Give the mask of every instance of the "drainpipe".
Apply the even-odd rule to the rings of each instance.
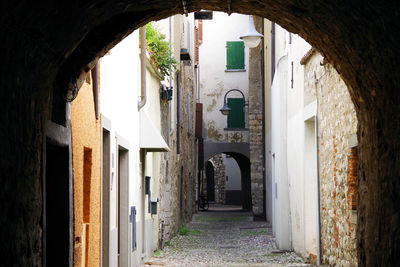
[[[273,21],[271,24],[271,84],[272,84],[274,76],[275,70],[275,24]]]
[[[95,115],[96,120],[100,119],[99,118],[99,108],[98,101],[99,83],[98,79],[99,67],[99,63],[96,63],[95,67],[91,70],[92,79],[93,87],[92,85],[94,103]]]
[[[138,104],[138,110],[142,110],[140,109],[145,105],[147,100],[146,93],[146,52],[147,54],[146,47],[146,27],[144,26],[140,28],[141,40],[140,39],[141,48],[141,93],[140,100]]]

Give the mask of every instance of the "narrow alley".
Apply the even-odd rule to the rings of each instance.
[[[180,227],[176,236],[166,243],[163,250],[158,250],[152,258],[145,262],[145,266],[268,266],[272,267],[277,266],[313,266],[304,262],[303,258],[291,251],[282,251],[277,249],[270,224],[264,221],[253,221],[252,213],[242,210],[240,206],[224,205],[211,205],[209,210],[200,212],[193,217],[192,221],[188,224]]]
[[[400,0],[361,1],[219,0],[108,0],[36,2],[21,0],[3,2],[0,31],[3,60],[0,73],[0,135],[2,142],[0,146],[0,266],[85,267],[212,266],[327,266],[331,267],[400,266],[400,174],[400,55],[399,50]]]

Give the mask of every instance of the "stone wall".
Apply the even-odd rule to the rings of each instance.
[[[171,150],[170,152],[165,152],[161,157],[160,180],[160,203],[159,207],[160,223],[160,234],[159,238],[165,242],[174,236],[181,223],[189,221],[195,211],[195,196],[196,166],[195,133],[194,134],[195,120],[195,106],[196,98],[193,65],[180,61],[180,78],[179,82],[182,88],[182,102],[180,106],[182,109],[182,120],[178,120],[177,106],[179,105],[177,82],[175,74],[173,94],[174,102],[165,102],[161,104],[161,131]],[[174,26],[175,38],[179,38],[180,34],[181,24],[183,16],[178,15],[174,17]],[[174,103],[174,110],[175,122],[171,130],[169,106]],[[175,59],[179,62],[180,49],[179,42],[174,42],[177,44],[174,48]],[[179,143],[179,154],[177,150],[178,141]],[[179,130],[179,141],[177,136]],[[190,113],[188,110],[190,105]]]
[[[305,65],[305,98],[317,95],[318,109],[317,115],[318,121],[320,200],[321,239],[322,255],[322,262],[331,266],[357,266],[356,231],[356,204],[353,200],[357,193],[356,182],[357,172],[357,152],[355,135],[357,131],[357,120],[355,110],[346,85],[332,66],[324,63],[322,56],[314,51]]]
[[[212,163],[214,167],[214,171],[215,191],[215,203],[224,204],[225,204],[226,181],[225,170],[225,166],[223,160],[223,156],[222,154],[218,154],[213,157],[210,160]]]
[[[264,159],[263,155],[264,151],[263,134],[263,104],[262,76],[261,55],[262,46],[261,43],[258,47],[250,49],[249,76],[249,135],[250,151],[251,173],[251,184],[252,206],[253,214],[258,217],[263,216],[264,196],[263,198],[264,190],[263,180],[264,178],[264,164],[263,166]],[[256,17],[254,19],[255,25],[258,31],[261,32],[261,26],[263,22],[262,18]]]
[[[1,213],[0,229],[2,263],[7,266],[32,266],[41,265],[42,253],[42,232],[41,217],[43,206],[41,191],[41,157],[44,131],[43,122],[50,118],[54,85],[60,86],[55,92],[62,98],[69,83],[97,58],[103,55],[130,32],[147,22],[183,12],[185,8],[175,1],[165,0],[126,2],[116,5],[114,1],[95,1],[90,5],[82,5],[77,2],[61,1],[51,5],[42,4],[32,5],[30,1],[22,0],[16,6],[14,1],[4,1],[1,11],[1,28],[3,60],[1,65],[0,94],[2,111],[0,115],[2,145],[0,147],[0,175],[3,185],[0,193]],[[359,262],[366,266],[394,265],[398,262],[400,235],[400,213],[398,206],[400,199],[400,156],[400,122],[400,100],[397,88],[400,83],[398,43],[400,35],[392,33],[398,24],[399,1],[391,0],[382,5],[382,1],[372,0],[365,1],[361,9],[355,8],[353,2],[334,3],[320,0],[294,1],[281,0],[273,1],[243,1],[230,5],[225,1],[203,1],[188,1],[187,10],[211,9],[250,13],[270,18],[292,32],[296,32],[326,55],[345,80],[356,108],[360,124],[358,132],[359,142],[360,174],[357,180],[359,184],[358,231]]]

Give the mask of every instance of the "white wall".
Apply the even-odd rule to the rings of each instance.
[[[116,213],[117,211],[117,179],[118,175],[117,160],[118,150],[117,143],[123,139],[129,146],[129,171],[128,188],[121,188],[121,192],[126,191],[129,195],[129,203],[123,203],[123,205],[128,205],[128,209],[132,206],[136,206],[137,214],[140,214],[141,200],[139,190],[142,186],[140,175],[139,158],[139,114],[137,109],[138,99],[138,93],[140,90],[140,81],[139,40],[138,31],[135,31],[117,45],[106,55],[102,59],[100,65],[100,106],[101,114],[111,121],[111,151],[112,155],[111,162],[113,176],[112,180],[110,196],[111,236],[110,240],[112,253],[110,253],[111,266],[115,266],[117,263],[115,252],[117,243],[116,239],[117,227]],[[137,260],[134,258],[129,258],[132,263]]]
[[[129,152],[129,184],[127,188],[121,188],[122,193],[124,189],[129,195],[129,203],[121,203],[121,205],[128,205],[128,210],[132,206],[136,207],[136,233],[137,250],[131,254],[129,246],[130,265],[135,266],[141,263],[143,259],[150,257],[156,248],[158,239],[158,215],[151,215],[148,211],[148,197],[144,195],[144,186],[141,169],[139,141],[139,133],[140,127],[138,105],[140,90],[140,64],[139,31],[137,30],[127,37],[112,49],[102,58],[100,66],[100,82],[101,88],[100,93],[101,113],[112,123],[111,135],[112,165],[112,170],[114,177],[110,194],[111,238],[111,266],[117,265],[116,256],[117,221],[116,217],[117,211],[117,161],[118,149],[117,144],[120,138],[128,146]],[[155,127],[160,131],[161,127],[160,104],[160,80],[163,78],[151,64],[151,60],[147,60],[147,71],[146,75],[147,85],[147,103],[143,108]],[[145,171],[144,175],[151,176],[151,189],[152,197],[159,197],[159,180],[160,158],[158,153],[147,153],[145,159]],[[130,229],[126,234],[126,238],[131,239]]]
[[[273,207],[273,226],[279,248],[284,249],[292,249],[306,257],[311,253],[317,255],[318,245],[318,213],[317,190],[315,130],[313,118],[316,113],[316,102],[304,108],[304,68],[299,62],[311,47],[297,35],[291,35],[281,27],[277,25],[275,38],[276,52],[276,70],[271,91],[271,154],[275,156],[271,160],[272,171]]]
[[[287,173],[287,146],[286,142],[287,138],[287,125],[286,120],[287,112],[286,108],[287,82],[288,73],[287,64],[287,55],[278,60],[275,74],[271,90],[271,155],[272,177],[272,199],[273,219],[272,223],[274,236],[276,237],[276,242],[279,249],[287,250],[291,248],[291,242],[289,194],[289,189]]]
[[[230,157],[227,157],[224,153],[223,157],[225,168],[225,176],[229,177],[228,178],[226,182],[226,190],[241,190],[241,174],[239,166],[234,158]]]
[[[226,13],[218,12],[213,12],[213,20],[203,20],[203,43],[199,46],[200,62],[200,102],[203,103],[203,120],[205,124],[203,137],[211,139],[213,141],[218,141],[229,142],[231,133],[223,132],[227,125],[227,116],[222,115],[219,110],[223,105],[223,99],[226,92],[231,89],[240,89],[244,94],[247,101],[248,99],[248,77],[249,55],[249,49],[245,48],[245,72],[226,72],[226,41],[242,41],[239,37],[247,31],[249,23],[248,15],[233,14],[229,17]],[[221,135],[219,139],[214,136],[207,136],[207,128],[213,127]],[[245,143],[248,139],[248,132],[243,132],[238,134],[243,136]],[[241,97],[240,93],[232,92],[227,97]],[[246,113],[245,117],[247,118],[247,107],[245,107]]]

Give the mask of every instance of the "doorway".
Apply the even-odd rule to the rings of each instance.
[[[214,171],[214,167],[212,163],[208,161],[206,163],[206,169],[207,193],[207,197],[208,201],[215,201],[215,182]]]
[[[118,266],[129,266],[129,224],[129,181],[128,183],[129,175],[129,154],[127,149],[119,145],[118,148],[118,160],[117,191],[117,219],[118,235],[117,239],[118,259]]]
[[[102,137],[102,199],[102,240],[101,244],[102,248],[102,266],[109,266],[110,264],[109,256],[110,244],[110,162],[110,132],[103,128]]]
[[[44,186],[44,206],[43,241],[44,259],[43,266],[69,266],[70,260],[70,247],[71,239],[70,218],[70,186],[69,181],[70,177],[69,162],[69,147],[55,145],[50,139],[46,139],[45,172],[43,184]]]

